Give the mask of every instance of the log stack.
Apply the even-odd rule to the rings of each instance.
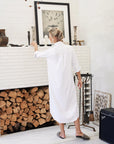
[[[23,131],[27,129],[30,129],[39,127],[44,124],[50,122],[54,122],[54,120],[51,115],[50,113],[49,100],[49,90],[48,86],[43,86],[41,87],[27,88],[8,90],[0,91],[0,131],[1,135],[5,135],[3,134],[19,131]]]

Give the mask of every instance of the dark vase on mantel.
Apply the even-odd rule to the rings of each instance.
[[[8,43],[8,38],[5,34],[5,29],[0,29],[0,47],[6,47]]]

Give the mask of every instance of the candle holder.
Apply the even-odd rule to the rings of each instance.
[[[76,44],[77,40],[77,26],[73,26],[74,28],[74,36],[73,45],[78,45]]]

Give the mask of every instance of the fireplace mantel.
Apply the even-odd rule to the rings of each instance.
[[[48,85],[47,63],[47,62],[45,58],[40,58],[38,59],[34,58],[34,51],[33,47],[29,46],[31,47],[0,47],[0,90],[18,88],[30,87],[37,86],[43,86]],[[86,46],[74,46],[74,48],[78,57],[80,65],[81,65],[81,73],[85,73],[90,72],[90,49]],[[50,48],[48,47],[39,47],[40,52],[41,51]]]

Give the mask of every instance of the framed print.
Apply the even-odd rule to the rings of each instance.
[[[110,93],[105,92],[97,90],[95,90],[94,95],[94,117],[95,119],[94,123],[98,125],[99,125],[100,110],[106,108],[110,108],[111,106],[111,101],[112,97]]]
[[[71,45],[71,37],[70,20],[70,8],[69,3],[60,3],[48,2],[36,1],[34,2],[35,14],[35,18],[36,32],[36,36],[37,44],[41,46],[47,45],[51,45],[48,34],[49,30],[53,28],[57,28],[63,32],[63,37],[64,35],[63,41]]]

